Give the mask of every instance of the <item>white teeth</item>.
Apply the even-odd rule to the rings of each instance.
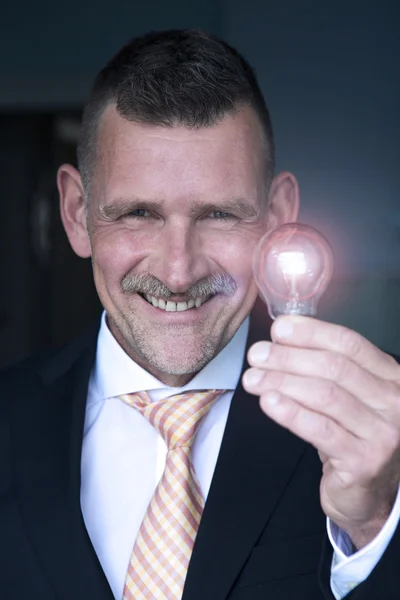
[[[147,301],[155,307],[169,312],[182,312],[194,308],[194,307],[198,308],[210,297],[199,297],[195,299],[191,299],[187,301],[175,302],[168,300],[166,301],[147,294],[144,295]]]

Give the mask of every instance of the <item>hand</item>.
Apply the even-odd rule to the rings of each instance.
[[[400,477],[400,366],[392,357],[382,352],[361,336],[346,328],[305,317],[284,316],[278,318],[272,326],[271,339],[280,343],[258,342],[249,349],[248,358],[251,368],[244,373],[243,384],[248,392],[260,396],[260,406],[268,416],[311,444],[318,450],[323,466],[323,471],[320,489],[322,507],[326,515],[349,535],[354,545],[359,549],[371,541],[378,533],[389,516],[397,493]]]

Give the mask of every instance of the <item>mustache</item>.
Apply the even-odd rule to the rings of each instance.
[[[157,278],[149,274],[143,273],[134,275],[126,274],[121,283],[121,288],[124,293],[137,293],[146,294],[157,297],[170,298],[177,295],[184,295],[194,299],[201,296],[212,295],[219,293],[229,296],[233,296],[237,289],[237,285],[234,279],[230,275],[218,273],[210,275],[197,281],[187,290],[178,294],[173,292]]]

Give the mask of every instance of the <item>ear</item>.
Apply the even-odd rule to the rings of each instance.
[[[295,176],[288,172],[281,172],[274,177],[271,184],[269,195],[268,222],[268,229],[274,229],[286,223],[297,221],[299,211],[300,201],[299,185]]]
[[[83,258],[91,257],[91,249],[90,242],[87,230],[85,200],[84,202],[84,191],[79,171],[69,164],[65,164],[58,169],[57,178],[57,183],[60,199],[60,209],[62,222],[72,248],[77,255]]]

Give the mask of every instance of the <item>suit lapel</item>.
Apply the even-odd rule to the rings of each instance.
[[[281,497],[306,447],[305,443],[274,423],[264,415],[259,407],[258,398],[250,395],[239,385],[233,399],[212,483],[196,540],[189,568],[182,600],[203,600],[211,597],[215,600],[224,600]],[[249,337],[249,345],[260,339],[269,339],[266,330],[258,335],[253,323]]]
[[[97,329],[81,341],[60,354],[40,374],[40,379],[35,375],[30,382],[21,382],[25,389],[17,401],[25,406],[18,406],[17,415],[23,410],[24,419],[19,419],[15,428],[17,481],[20,509],[33,547],[57,597],[63,600],[94,598],[98,600],[112,600],[112,594],[86,531],[80,508],[80,472],[82,437],[88,382],[94,359]]]

